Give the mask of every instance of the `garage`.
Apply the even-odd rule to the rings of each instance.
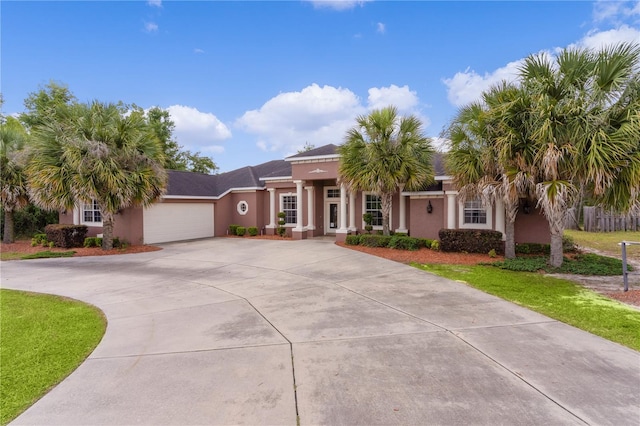
[[[157,203],[143,210],[143,232],[145,244],[151,244],[210,237],[214,237],[214,205],[209,203]]]

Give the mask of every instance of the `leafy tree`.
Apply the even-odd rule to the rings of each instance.
[[[24,153],[24,147],[27,135],[21,125],[14,118],[10,117],[0,124],[0,201],[4,214],[4,220],[3,243],[11,243],[15,241],[14,228],[14,212],[18,209],[27,205],[29,200],[24,172],[24,168],[26,160]]]
[[[538,171],[536,182],[536,195],[549,224],[551,239],[550,265],[559,267],[563,260],[562,238],[567,211],[574,203],[581,189],[586,189],[599,204],[625,212],[639,207],[640,180],[640,44],[620,44],[599,51],[571,48],[563,50],[554,59],[544,54],[533,55],[527,58],[520,71],[523,88],[532,101],[526,123],[529,127],[529,136],[536,146],[534,164]]]
[[[369,115],[357,117],[357,125],[348,131],[345,143],[337,149],[341,157],[339,165],[340,181],[344,183],[350,191],[371,191],[380,197],[383,223],[383,235],[389,235],[389,219],[392,197],[397,190],[420,190],[433,181],[432,157],[434,151],[430,139],[422,135],[422,124],[416,116],[399,117],[395,107],[390,106],[385,108],[372,111]]]
[[[164,168],[175,170],[183,170],[208,174],[215,173],[219,168],[210,157],[202,155],[198,152],[192,152],[183,148],[173,137],[173,132],[175,128],[175,124],[171,119],[169,111],[154,107],[147,111],[147,119],[152,132],[161,145],[165,156]]]
[[[123,105],[105,104],[96,101],[90,104],[77,104],[61,109],[58,113],[59,119],[38,125],[33,130],[34,139],[31,160],[26,169],[32,196],[35,203],[47,209],[67,209],[95,200],[102,214],[103,222],[103,250],[111,249],[113,245],[113,227],[115,216],[120,210],[133,206],[147,206],[159,198],[165,190],[167,176],[163,166],[164,154],[158,142],[150,132],[145,117],[138,111],[131,111]]]
[[[19,120],[29,129],[49,121],[56,118],[59,110],[64,107],[69,106],[77,102],[75,97],[66,85],[61,84],[51,81],[48,84],[42,87],[36,92],[29,94],[24,103],[26,111],[19,116]]]

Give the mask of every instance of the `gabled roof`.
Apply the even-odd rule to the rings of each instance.
[[[215,195],[215,176],[206,174],[183,171],[168,170],[168,183],[166,195],[177,196],[211,197]]]
[[[317,148],[287,157],[285,161],[302,160],[308,157],[316,157],[337,156],[337,148],[339,147],[333,144],[329,144]]]

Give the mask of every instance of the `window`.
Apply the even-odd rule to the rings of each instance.
[[[383,223],[380,197],[376,195],[372,194],[365,194],[364,213],[370,213],[373,219],[371,224],[374,226],[382,226]]]
[[[237,205],[237,210],[240,215],[246,215],[248,211],[248,203],[245,201],[240,201]]]
[[[482,202],[479,200],[473,200],[465,202],[464,207],[464,224],[486,224],[487,220],[486,209],[482,206]]]
[[[330,188],[331,189],[327,189],[327,198],[340,198],[340,189]]]
[[[102,216],[96,201],[94,199],[92,202],[84,205],[83,208],[83,222],[88,223],[102,223]]]
[[[297,197],[294,195],[282,195],[281,202],[282,209],[281,211],[285,213],[285,224],[297,224]]]

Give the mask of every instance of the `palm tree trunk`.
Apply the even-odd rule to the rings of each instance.
[[[549,264],[554,267],[558,267],[562,266],[563,260],[563,232],[554,232],[552,229],[551,234],[551,240],[550,253]]]
[[[383,235],[387,236],[390,235],[390,220],[389,222],[391,207],[392,197],[393,193],[384,193],[380,195],[381,201],[382,218],[383,226]]]
[[[10,209],[5,206],[4,213],[4,231],[3,238],[2,242],[6,244],[13,243],[15,240],[14,230],[13,209]]]
[[[102,250],[109,250],[113,248],[113,234],[114,216],[112,213],[108,213],[103,211],[103,231]]]
[[[515,246],[515,238],[514,221],[507,220],[505,227],[505,258],[509,259],[513,259],[516,257]]]

